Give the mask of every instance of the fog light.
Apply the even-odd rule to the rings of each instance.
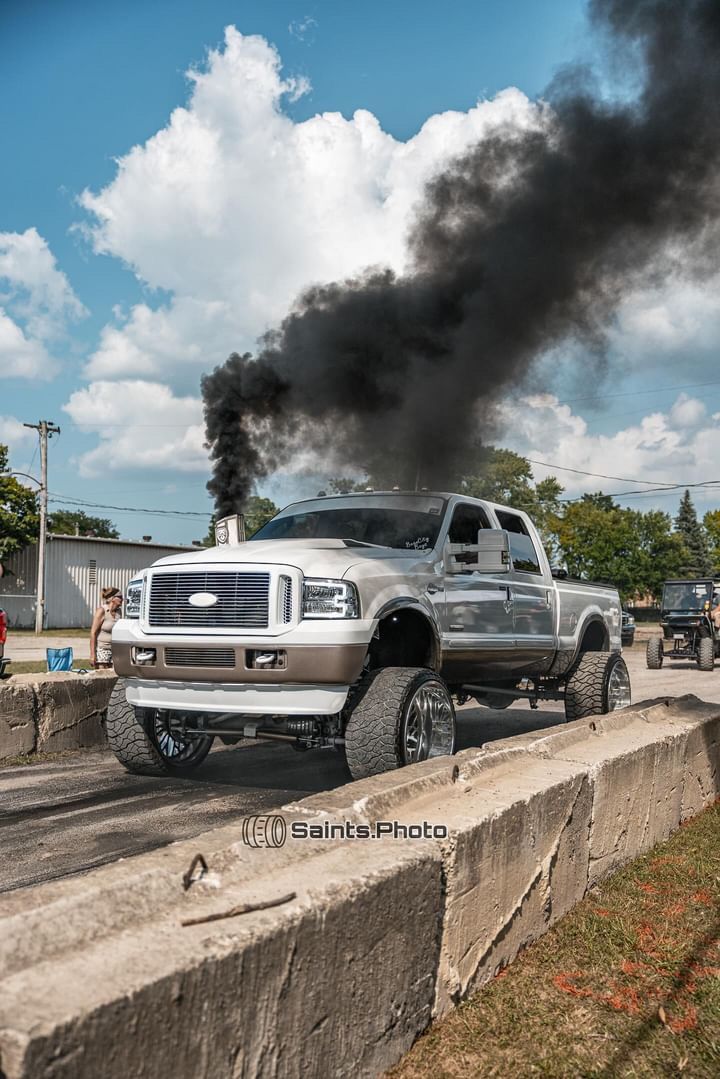
[[[274,670],[285,669],[287,665],[287,653],[283,650],[246,650],[246,666],[248,669],[267,670]]]
[[[156,649],[141,648],[133,647],[131,650],[131,660],[136,665],[154,665],[156,662]]]

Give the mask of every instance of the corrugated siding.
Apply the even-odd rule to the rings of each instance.
[[[4,560],[4,575],[0,579],[0,605],[6,611],[9,627],[22,628],[34,628],[37,557],[37,546],[30,546]]]
[[[102,587],[116,587],[124,591],[132,577],[159,559],[188,548],[154,545],[102,542],[70,537],[49,538],[46,559],[46,628],[89,628],[93,612],[100,602],[100,595]],[[6,575],[0,579],[0,604],[6,610],[10,627],[34,629],[37,548],[33,546],[9,558],[5,564]]]

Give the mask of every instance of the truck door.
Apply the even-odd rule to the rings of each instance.
[[[477,680],[481,674],[494,677],[508,676],[516,664],[511,589],[508,573],[492,575],[469,569],[462,573],[445,573],[445,612],[441,621],[443,640],[443,674],[450,681]],[[448,535],[448,543],[476,544],[479,530],[492,527],[482,506],[460,503],[454,509]],[[468,562],[477,561],[477,555],[469,554],[463,558]]]
[[[512,591],[517,670],[518,674],[544,673],[551,665],[556,650],[555,623],[555,604],[557,595],[552,583],[544,574],[541,557],[522,517],[509,511],[495,510],[499,523],[509,534],[512,569],[509,583]]]

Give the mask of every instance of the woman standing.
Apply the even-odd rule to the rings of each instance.
[[[111,637],[113,625],[121,616],[123,597],[119,589],[115,588],[103,588],[101,595],[101,606],[97,608],[94,614],[90,632],[90,658],[92,666],[97,669],[106,669],[112,667],[112,654]]]

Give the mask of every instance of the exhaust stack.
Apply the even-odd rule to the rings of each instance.
[[[235,546],[245,542],[246,538],[245,529],[245,520],[243,514],[236,514],[219,519],[215,524],[215,541],[217,546]]]

